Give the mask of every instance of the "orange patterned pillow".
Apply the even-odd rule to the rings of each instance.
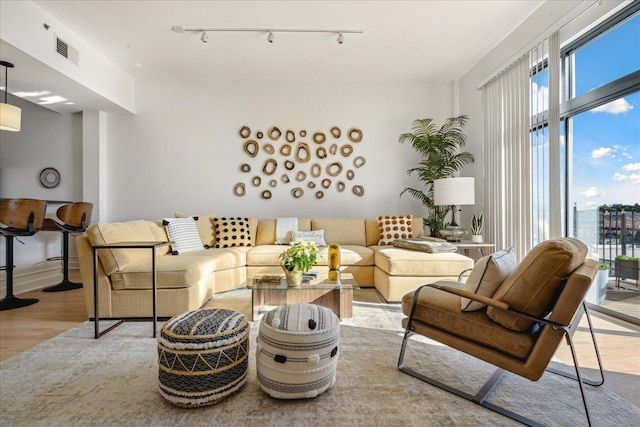
[[[399,239],[405,239],[413,237],[412,234],[412,215],[388,216],[378,216],[378,223],[380,238],[378,245],[392,245],[394,240]]]

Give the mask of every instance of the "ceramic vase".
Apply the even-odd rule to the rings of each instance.
[[[293,271],[289,271],[283,268],[288,286],[291,287],[299,287],[302,283],[303,273],[304,272],[295,270]]]
[[[483,236],[481,235],[472,235],[471,238],[472,243],[483,243]]]

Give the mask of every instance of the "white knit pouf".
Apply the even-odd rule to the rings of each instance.
[[[312,398],[322,393],[334,384],[336,377],[336,370],[338,358],[339,330],[340,326],[338,317],[329,308],[307,303],[300,303],[278,307],[263,315],[259,328],[256,351],[257,380],[261,388],[272,397],[285,399]]]

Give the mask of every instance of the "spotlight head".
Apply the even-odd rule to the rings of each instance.
[[[206,32],[207,31],[203,31],[201,37],[202,38],[200,38],[203,43],[207,43],[208,41],[208,36]]]
[[[269,31],[268,35],[267,40],[269,43],[273,43],[275,38],[273,32],[271,31]]]
[[[343,44],[344,40],[343,34],[340,32],[339,31],[337,38],[337,43],[339,44]]]

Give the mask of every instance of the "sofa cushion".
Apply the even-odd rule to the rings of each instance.
[[[242,267],[246,266],[247,261],[246,256],[247,253],[252,247],[233,247],[231,248],[213,248],[197,251],[188,252],[180,255],[181,256],[186,256],[207,257],[215,260],[216,264],[216,271],[220,271],[230,269]]]
[[[517,267],[517,261],[513,247],[506,250],[502,250],[481,258],[476,262],[464,285],[463,289],[485,297],[492,297],[496,291],[508,276]],[[485,304],[467,298],[461,297],[461,307],[462,311],[474,311],[486,308]]]
[[[247,265],[252,266],[269,266],[280,265],[281,261],[278,257],[286,247],[282,245],[262,245],[251,248],[247,253]],[[341,266],[361,265],[365,266],[369,266],[373,265],[374,259],[372,250],[363,246],[355,245],[340,245],[341,252],[340,259]],[[317,259],[317,266],[328,266],[328,247],[322,247],[319,251],[319,255]]]
[[[556,296],[563,285],[566,277],[583,263],[588,250],[585,244],[576,239],[567,237],[543,242],[534,247],[511,274],[507,278],[494,294],[492,298],[506,303],[513,309],[541,318],[550,312]],[[505,327],[518,331],[522,331],[530,327],[535,322],[489,306],[486,313],[491,319]]]
[[[194,285],[203,279],[213,274],[216,269],[216,261],[213,259],[209,259],[201,257],[180,256],[167,256],[158,258],[156,262],[157,289],[170,288],[185,288]],[[151,264],[148,260],[135,263],[131,263],[122,269],[112,274],[111,279],[113,289],[150,289],[152,280],[151,269]]]
[[[370,266],[374,265],[374,253],[372,249],[358,245],[340,245],[340,266],[352,266],[357,265],[366,266]],[[319,255],[317,262],[319,266],[327,266],[329,258],[328,251],[328,247],[320,248]]]
[[[412,215],[386,215],[377,217],[380,239],[377,245],[392,245],[394,240],[399,239],[407,239],[412,237]]]
[[[277,222],[276,219],[261,219],[257,221],[257,229],[255,241],[255,246],[262,245],[273,245],[276,239],[276,226]],[[298,218],[298,231],[311,231],[311,220],[308,218]]]
[[[239,217],[219,218],[214,218],[215,232],[215,241],[214,248],[240,247],[247,246],[252,246],[249,219]]]
[[[323,229],[325,232],[325,241],[330,244],[334,243],[366,246],[365,220],[361,218],[313,218],[311,221],[311,230],[318,230]]]
[[[112,243],[132,241],[156,241],[157,239],[152,231],[148,221],[140,220],[135,221],[108,223],[98,223],[90,225],[86,231],[87,235],[92,246]],[[101,263],[106,274],[110,275],[115,272],[123,269],[129,265],[144,262],[150,263],[148,250],[134,249],[106,249],[97,251]],[[162,250],[167,251],[164,247]]]
[[[528,332],[517,332],[502,327],[489,319],[484,311],[470,312],[460,312],[460,297],[447,292],[429,287],[424,287],[420,294],[414,315],[414,319],[453,334],[519,358],[526,358],[533,347],[534,339]],[[402,310],[405,315],[409,315],[413,298],[415,292],[408,292],[402,299]],[[458,282],[446,281],[438,281],[437,284],[458,287],[462,286]]]
[[[214,238],[214,228],[213,219],[217,216],[213,213],[199,214],[188,214],[181,212],[175,212],[175,217],[180,218],[193,217],[196,222],[197,229],[203,244],[213,247],[215,243]]]
[[[204,249],[204,246],[197,228],[195,219],[191,217],[187,217],[183,218],[164,218],[163,223],[166,229],[168,238],[172,242],[171,246],[173,256],[192,251],[198,251]]]
[[[278,258],[281,253],[288,247],[284,245],[276,245],[273,244],[269,245],[261,245],[253,247],[247,252],[246,259],[247,265],[254,266],[267,265],[272,266],[281,264],[281,262]]]
[[[388,275],[395,276],[423,276],[427,277],[432,276],[458,276],[463,270],[474,267],[472,259],[457,253],[427,253],[402,249],[389,246],[373,246],[375,257],[375,265]]]

